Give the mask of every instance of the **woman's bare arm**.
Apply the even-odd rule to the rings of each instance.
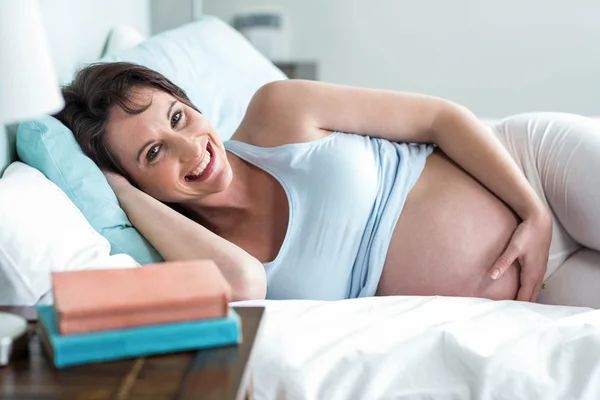
[[[544,206],[529,185],[526,179],[508,153],[469,110],[453,102],[437,97],[406,92],[372,89],[301,80],[275,81],[262,87],[254,97],[249,107],[247,120],[254,118],[254,125],[259,125],[259,129],[253,129],[257,144],[267,147],[294,142],[308,142],[325,135],[330,131],[338,131],[375,136],[398,142],[411,142],[434,143],[459,165],[483,184],[511,207],[523,218],[544,210]]]
[[[552,231],[552,220],[549,211],[530,186],[524,175],[494,135],[466,108],[445,99],[419,94],[387,90],[379,90],[299,80],[273,82],[261,88],[254,97],[249,107],[246,120],[254,121],[255,129],[247,130],[255,136],[250,138],[255,144],[267,147],[288,143],[312,141],[326,135],[330,131],[340,131],[379,137],[398,142],[427,142],[437,144],[441,150],[513,209],[523,220],[505,251],[490,270],[491,278],[498,279],[517,259],[521,266],[521,287],[518,294],[518,300],[535,300],[546,269]]]
[[[107,178],[118,198],[121,206],[135,227],[156,249],[166,261],[198,259],[210,259],[215,262],[231,286],[234,301],[257,299],[265,299],[266,289],[266,277],[263,265],[259,261],[237,246],[220,237],[212,232],[131,185],[123,178],[114,174],[107,173]]]

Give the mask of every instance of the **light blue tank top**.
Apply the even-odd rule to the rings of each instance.
[[[267,278],[267,299],[296,299],[335,300],[371,296],[375,294],[393,232],[407,196],[423,169],[427,156],[434,150],[432,145],[398,143],[362,135],[335,132],[314,142],[290,144],[269,148],[263,148],[232,140],[225,142],[225,149],[270,174],[279,181],[288,197],[289,217],[287,232],[280,250],[275,259],[264,264]]]

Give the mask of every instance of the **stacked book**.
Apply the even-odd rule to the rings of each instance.
[[[196,260],[181,262],[168,262],[136,268],[57,272],[52,274],[54,305],[38,305],[39,329],[43,345],[57,368],[74,365],[150,355],[238,344],[241,340],[241,322],[239,316],[228,306],[231,299],[231,288],[213,261]]]

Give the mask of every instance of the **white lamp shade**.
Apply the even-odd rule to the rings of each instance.
[[[0,124],[13,122],[59,111],[64,105],[49,48],[40,12],[36,0],[0,0]]]

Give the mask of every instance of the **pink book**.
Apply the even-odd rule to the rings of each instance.
[[[135,327],[224,317],[228,315],[228,304],[231,300],[231,288],[214,262],[209,260],[195,260],[152,264],[136,268],[53,272],[52,276],[54,303],[59,323],[59,332],[64,335]]]

